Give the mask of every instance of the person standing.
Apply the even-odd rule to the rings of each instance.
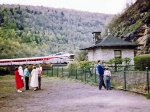
[[[30,76],[29,70],[27,65],[26,68],[24,70],[25,82],[26,90],[29,90],[29,74]]]
[[[108,67],[105,67],[104,75],[105,79],[106,87],[107,90],[111,90],[111,86],[110,81],[111,73],[108,69]]]
[[[33,65],[33,70],[31,72],[31,79],[30,86],[34,88],[34,91],[36,91],[38,87],[38,72],[35,65],[34,67]]]
[[[33,65],[33,70],[31,72],[31,79],[30,86],[34,88],[34,91],[36,91],[38,87],[38,72],[35,65],[34,67]]]
[[[39,65],[37,69],[38,71],[38,88],[40,91],[41,87],[41,83],[42,71],[42,67]]]
[[[99,89],[100,91],[103,85],[104,87],[105,89],[106,87],[104,83],[104,70],[101,64],[101,62],[102,61],[98,60],[97,69],[99,81]]]
[[[18,92],[22,92],[20,89],[24,87],[23,78],[19,73],[17,66],[15,69],[14,75],[15,74],[16,87],[17,91]]]
[[[23,73],[23,69],[22,66],[20,66],[18,67],[19,75],[22,76],[22,80],[24,75]]]

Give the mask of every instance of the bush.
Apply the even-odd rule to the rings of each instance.
[[[77,68],[84,69],[84,67],[87,69],[89,69],[94,66],[94,63],[96,62],[86,61],[82,61],[78,62],[73,62],[68,64],[68,69],[72,69]]]
[[[136,30],[136,29],[142,25],[142,21],[140,20],[139,19],[136,23],[130,26],[130,30],[131,32]]]
[[[67,67],[70,71],[71,70],[77,68],[78,68],[78,63],[76,62],[72,62],[68,64]]]
[[[0,75],[3,75],[11,73],[10,72],[7,67],[0,67]]]
[[[126,58],[123,59],[123,62],[126,64],[124,65],[129,65],[131,61],[131,59],[126,57]]]
[[[83,51],[79,52],[75,57],[75,60],[79,61],[83,61],[87,60],[87,53],[88,55],[87,51]]]
[[[79,64],[79,68],[84,69],[84,67],[87,69],[89,69],[94,66],[94,62],[88,61],[80,61]]]
[[[148,93],[147,95],[146,93],[146,98],[149,99],[150,99],[150,93]]]
[[[111,59],[106,63],[108,64],[115,65],[118,64],[116,65],[120,64],[123,65],[121,64],[129,65],[131,61],[131,59],[126,57],[127,58],[115,58]]]
[[[150,54],[147,54],[143,55],[135,56],[134,60],[135,64],[135,69],[140,70],[145,70],[145,69],[147,66],[150,70]]]

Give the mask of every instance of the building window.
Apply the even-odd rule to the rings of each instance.
[[[116,64],[122,64],[121,57],[122,59],[122,55],[120,54],[122,54],[121,50],[114,50],[114,58],[117,59],[116,62]]]

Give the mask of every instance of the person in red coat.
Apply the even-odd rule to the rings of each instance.
[[[15,68],[15,72],[13,73],[15,73],[15,77],[16,85],[17,92],[22,92],[20,89],[24,87],[23,78],[19,73],[18,68]]]

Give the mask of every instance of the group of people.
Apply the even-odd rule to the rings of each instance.
[[[29,68],[27,65],[24,70],[23,70],[22,66],[16,67],[15,69],[15,73],[14,71],[15,76],[16,86],[17,92],[22,92],[21,88],[23,88],[24,86],[24,80],[22,79],[25,79],[25,88],[27,90],[29,90],[29,86],[30,86],[35,89],[34,90],[34,91],[42,89],[41,88],[41,83],[42,71],[42,67],[40,65],[34,66],[33,67],[33,68],[30,74]],[[30,80],[30,76],[31,74],[31,78]]]
[[[98,76],[99,80],[99,90],[101,90],[102,86],[108,90],[111,90],[111,86],[110,81],[111,73],[108,69],[108,67],[107,65],[104,69],[100,60],[98,60],[97,69]]]
[[[42,72],[42,68],[39,64],[38,66],[33,66],[33,68],[30,74],[29,69],[27,65],[26,68],[23,70],[22,66],[20,66],[17,68],[16,66],[15,70],[15,74],[16,86],[17,92],[23,92],[20,89],[24,87],[24,83],[23,79],[25,78],[25,89],[28,90],[29,90],[29,78],[31,73],[30,86],[35,89],[33,90],[35,91],[39,89],[40,91],[41,87],[41,80]],[[101,90],[103,85],[107,90],[111,90],[111,86],[110,81],[111,73],[108,69],[108,66],[105,67],[105,70],[103,67],[100,60],[98,60],[97,69],[98,76],[99,80],[99,90]]]

